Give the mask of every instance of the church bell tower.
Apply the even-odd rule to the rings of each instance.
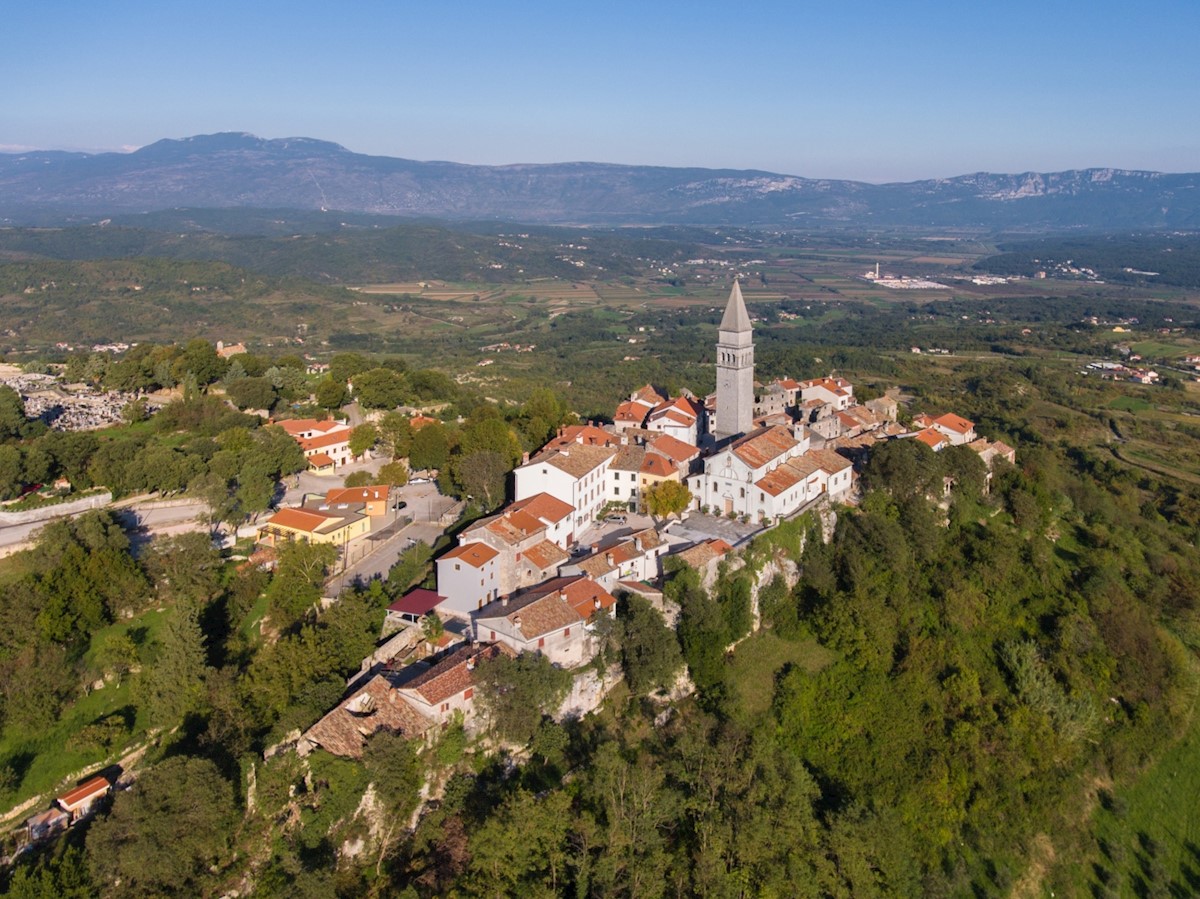
[[[742,297],[739,282],[735,279],[728,302],[719,326],[716,369],[716,421],[713,433],[717,440],[746,433],[752,429],[754,392],[754,352],[751,323]]]

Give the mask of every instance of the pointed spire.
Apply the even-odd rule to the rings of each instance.
[[[719,326],[720,331],[741,332],[747,332],[751,330],[751,324],[742,295],[739,281],[735,278],[729,299]]]

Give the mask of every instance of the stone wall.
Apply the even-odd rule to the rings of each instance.
[[[68,516],[103,507],[112,502],[112,494],[108,491],[76,500],[18,512],[0,512],[0,527],[26,524]]]

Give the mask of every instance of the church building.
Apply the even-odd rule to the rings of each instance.
[[[754,351],[751,322],[736,279],[718,330],[715,409],[710,419],[710,433],[716,442],[717,450],[705,459],[704,471],[688,478],[694,508],[756,521],[785,516],[824,494],[839,499],[849,491],[852,481],[851,462],[831,450],[810,450],[809,431],[802,422],[754,429]]]

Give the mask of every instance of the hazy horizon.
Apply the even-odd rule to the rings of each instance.
[[[574,8],[541,2],[511,10],[470,3],[452,9],[372,4],[344,11],[304,0],[243,5],[217,0],[202,10],[131,1],[112,8],[30,4],[12,11],[7,22],[12,50],[0,63],[11,96],[0,112],[0,148],[122,152],[163,138],[227,131],[330,140],[362,154],[485,165],[592,161],[616,164],[763,170],[806,177],[885,183],[970,174],[1105,168],[1175,172],[1200,170],[1200,121],[1186,113],[1200,102],[1200,64],[1189,43],[1200,27],[1200,5],[1157,0],[1133,15],[1113,2],[1012,3],[1002,10],[937,3],[915,10],[876,2],[846,5],[762,3],[736,13],[714,4],[610,4],[600,8]]]

